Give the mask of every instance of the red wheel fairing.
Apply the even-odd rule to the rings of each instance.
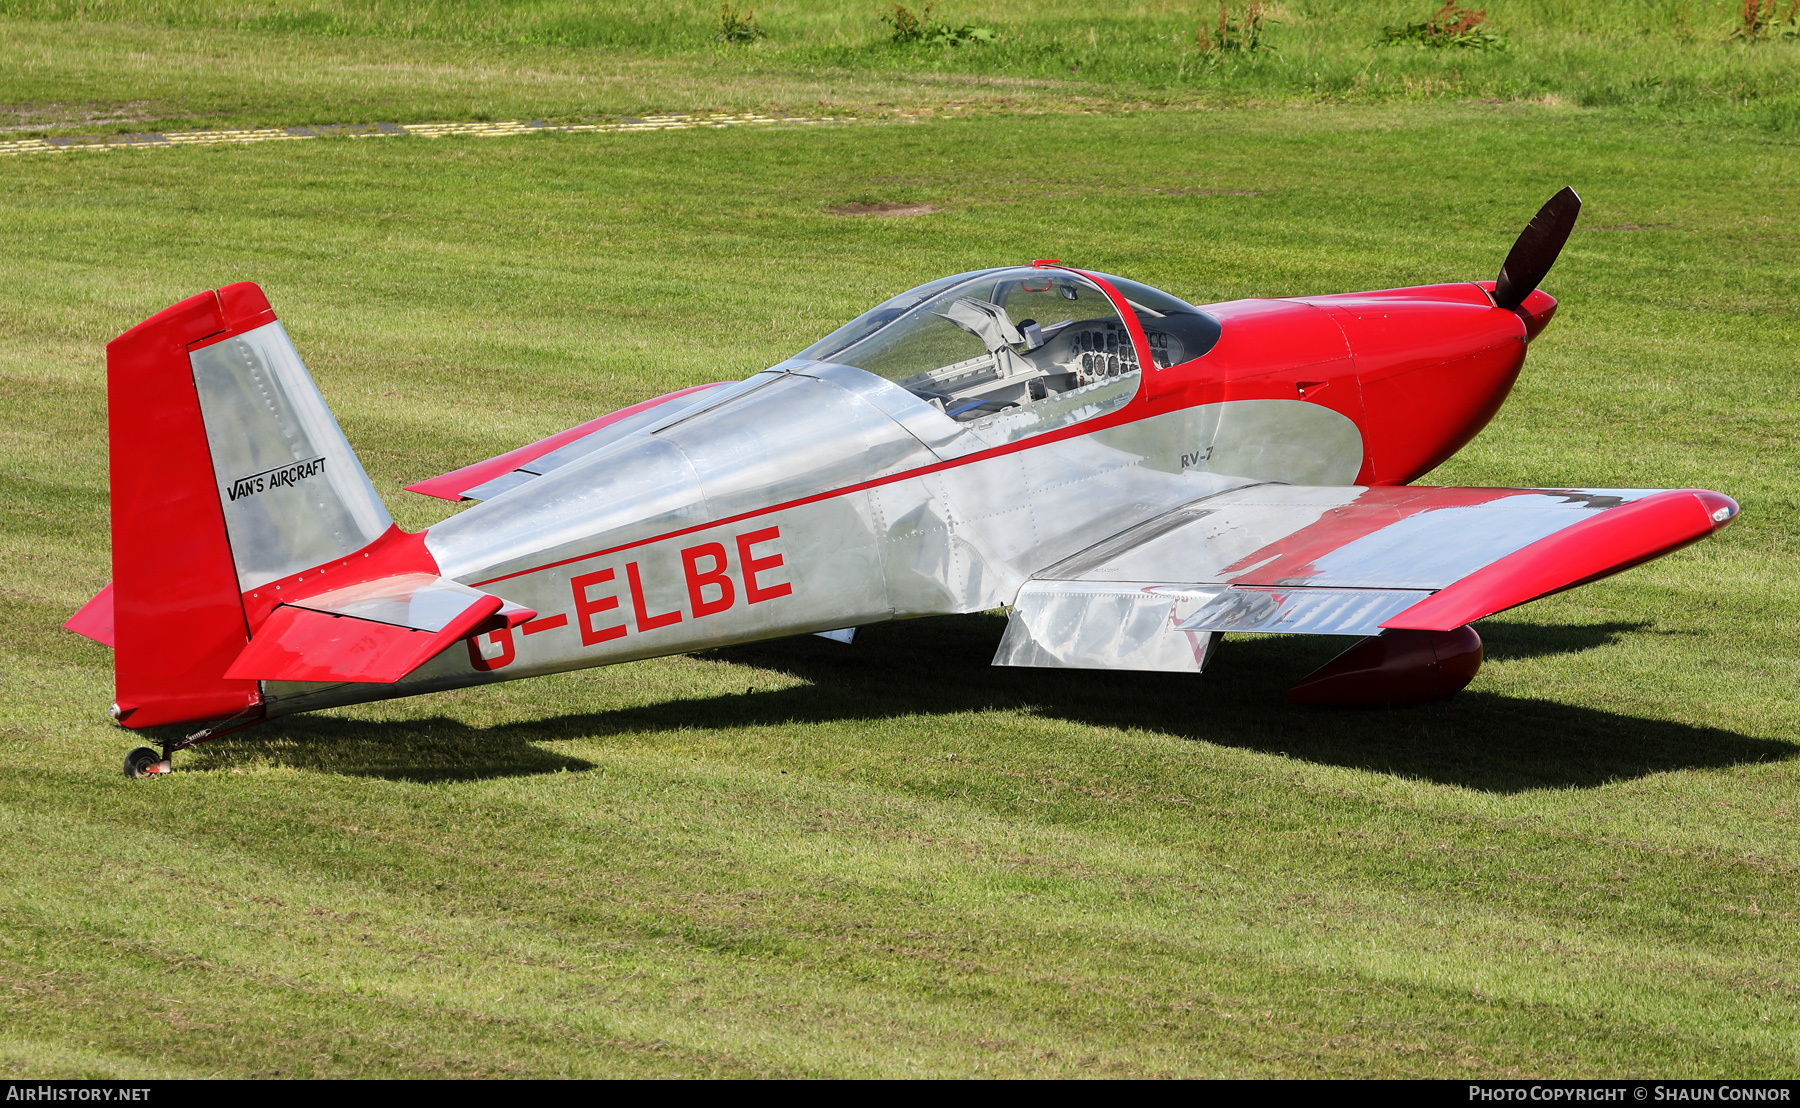
[[[1357,707],[1400,707],[1449,697],[1471,682],[1483,661],[1482,641],[1472,627],[1463,626],[1450,631],[1390,631],[1357,644],[1288,690],[1289,703]]]

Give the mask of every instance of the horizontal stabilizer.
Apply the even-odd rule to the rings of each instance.
[[[725,384],[720,382],[679,390],[605,415],[501,455],[407,486],[406,490],[451,501],[487,499],[525,483],[560,466],[565,465],[637,429],[637,424],[659,419],[675,410],[663,407],[671,402],[686,406],[680,399]],[[645,414],[661,408],[653,417]],[[645,419],[633,420],[643,414]]]
[[[536,612],[441,577],[416,573],[396,575],[292,601],[274,609],[227,672],[226,677],[260,680],[379,683],[396,682],[461,639],[486,630],[521,624],[535,617]]]
[[[114,627],[113,584],[108,583],[100,592],[72,616],[63,626],[67,629],[109,647],[116,646]]]
[[[498,598],[457,582],[426,573],[406,573],[357,584],[287,602],[291,605],[331,615],[340,615],[412,629],[436,633],[456,622],[472,607]],[[535,611],[502,601],[500,608],[486,607],[506,619],[508,626],[515,626],[535,617]]]

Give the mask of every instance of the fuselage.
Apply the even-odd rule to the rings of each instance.
[[[1155,515],[1233,487],[1268,482],[1345,487],[1407,483],[1430,471],[1472,438],[1498,410],[1556,303],[1537,292],[1516,312],[1496,308],[1483,285],[1464,283],[1305,299],[1240,300],[1202,308],[1219,325],[1217,341],[1200,356],[1163,367],[1144,332],[1156,316],[1119,305],[1135,348],[1136,391],[1113,407],[1030,435],[1009,433],[1004,415],[961,423],[893,381],[843,363],[796,358],[670,411],[624,424],[580,458],[431,527],[422,542],[443,575],[536,611],[536,618],[517,628],[489,632],[445,653],[393,686],[266,684],[269,715],[899,619],[985,610],[1009,604],[1031,576]]]

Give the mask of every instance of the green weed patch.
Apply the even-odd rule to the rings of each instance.
[[[1,126],[66,133],[98,120],[111,129],[527,118],[722,110],[842,111],[896,117],[975,111],[1081,112],[1122,108],[1484,101],[1632,107],[1693,123],[1727,125],[1747,110],[1785,133],[1800,92],[1800,45],[1790,0],[1647,0],[1581,5],[1495,0],[1479,10],[1415,0],[1224,3],[1196,8],[1113,5],[1075,14],[1047,1],[858,6],[793,0],[748,9],[692,0],[672,4],[393,0],[0,0]]]

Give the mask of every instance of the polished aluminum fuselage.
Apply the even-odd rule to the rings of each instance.
[[[1224,490],[1261,482],[1350,487],[1364,462],[1364,441],[1355,421],[1330,408],[1296,399],[1230,399],[1158,411],[1141,395],[1122,413],[1032,434],[1001,416],[960,424],[883,378],[838,364],[791,362],[705,394],[700,402],[634,426],[573,462],[430,527],[425,542],[444,575],[538,612],[521,628],[492,632],[444,653],[395,685],[266,684],[271,715],[525,677],[769,638],[860,626],[890,619],[980,611],[1011,604],[1032,575],[1156,515]]]

